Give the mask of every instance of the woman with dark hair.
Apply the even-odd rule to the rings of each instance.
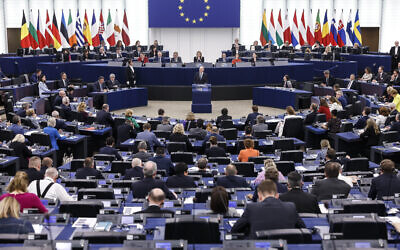
[[[369,118],[366,123],[366,127],[364,128],[364,132],[360,134],[360,138],[362,139],[364,150],[364,155],[368,157],[370,156],[370,147],[372,146],[376,146],[379,144],[380,130],[375,121],[373,118]]]
[[[331,114],[328,103],[327,102],[325,98],[321,98],[320,101],[320,106],[318,112],[319,113],[325,114],[326,116],[326,121],[329,121],[331,118]]]
[[[366,67],[364,71],[365,72],[361,78],[360,79],[360,80],[370,82],[372,80],[373,76],[372,71],[370,67]]]
[[[118,40],[116,44],[116,48],[119,48],[121,51],[124,50],[124,47],[121,40]]]
[[[274,181],[277,187],[278,194],[279,193],[285,193],[289,190],[287,190],[287,186],[280,183],[279,182],[279,173],[278,169],[274,166],[270,166],[265,169],[265,180],[269,180],[267,179]],[[258,196],[257,187],[256,187],[253,195],[252,196],[252,200],[253,202],[257,202],[258,200]]]
[[[229,195],[224,187],[220,186],[218,186],[213,189],[211,193],[210,206],[212,213],[216,214],[220,214],[224,216],[225,217],[235,217],[239,216],[235,208],[229,207]]]

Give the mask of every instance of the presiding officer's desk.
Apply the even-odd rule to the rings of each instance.
[[[147,106],[148,100],[147,88],[122,88],[124,89],[113,90],[113,89],[106,92],[92,92],[87,95],[92,96],[101,96],[103,99],[103,103],[107,103],[109,105],[110,111],[142,106]]]
[[[295,110],[299,109],[299,97],[306,98],[311,98],[312,92],[302,90],[285,88],[275,87],[254,87],[253,90],[253,105],[265,106],[284,109],[288,106],[292,106]]]
[[[35,72],[36,68],[41,68],[37,65],[42,62],[52,62],[52,60],[56,58],[55,57],[54,55],[41,55],[37,56],[26,56],[22,57],[16,56],[4,57],[0,57],[0,65],[2,72],[6,74],[7,75],[18,76],[21,74],[26,74]]]

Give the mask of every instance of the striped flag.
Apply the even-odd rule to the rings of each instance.
[[[307,28],[306,35],[307,39],[307,43],[311,46],[314,45],[315,42],[313,33],[312,24],[312,11],[310,8],[309,19],[308,17]]]
[[[95,14],[95,10],[93,10],[92,21],[91,28],[92,44],[95,48],[96,47],[100,45],[99,32],[99,26],[96,19]]]
[[[99,22],[100,26],[99,24],[99,37],[100,41],[104,41],[105,40],[103,36],[103,35],[105,32],[104,20],[103,18],[102,11],[101,9],[99,20],[100,24]]]
[[[330,41],[332,46],[336,46],[338,45],[337,42],[338,41],[337,38],[338,33],[337,32],[335,17],[334,18],[335,13],[332,18],[330,32]]]
[[[329,27],[327,15],[327,9],[325,13],[324,20],[322,30],[322,42],[324,46],[328,46],[330,44],[329,37]]]
[[[344,28],[343,19],[343,9],[339,20],[338,29],[338,35],[337,40],[338,38],[338,43],[339,47],[342,47],[346,45],[346,32]]]
[[[304,8],[303,10],[300,22],[299,31],[299,40],[301,41],[299,41],[301,46],[304,46],[306,41],[306,29],[304,13]]]
[[[125,46],[129,46],[130,45],[129,30],[128,22],[126,12],[126,10],[124,10],[123,24],[122,27],[122,39],[125,45]]]
[[[357,10],[355,18],[354,26],[353,37],[353,44],[358,43],[361,47],[362,43],[362,39],[361,30],[359,19],[358,10]]]
[[[51,29],[52,33],[53,40],[54,44],[54,48],[59,49],[61,46],[61,38],[59,33],[58,26],[55,13],[54,11],[53,16],[53,20]]]
[[[320,12],[318,8],[318,10],[315,24],[314,31],[314,38],[315,42],[323,43],[322,42],[322,34],[321,27],[320,16]]]
[[[271,13],[269,21],[269,25],[268,36],[269,42],[270,40],[272,44],[275,44],[276,42],[276,33],[273,14],[273,9],[271,9]]]
[[[33,19],[32,10],[30,10],[30,14],[29,29],[29,33],[30,45],[32,49],[37,49],[39,47],[39,43],[36,29],[33,23]]]
[[[44,27],[41,21],[40,14],[39,10],[38,9],[38,13],[37,28],[37,33],[39,44],[39,48],[42,49],[46,46],[46,40],[44,34]]]
[[[293,22],[291,30],[291,40],[293,47],[296,47],[299,43],[299,35],[297,19],[296,8],[295,10],[293,20]]]
[[[29,48],[30,46],[29,31],[25,16],[24,10],[23,9],[23,14],[21,27],[20,38],[20,44],[22,48]]]
[[[116,42],[115,40],[114,29],[110,12],[110,9],[108,12],[108,16],[106,26],[105,36],[109,45],[111,46],[115,46]]]
[[[50,45],[54,44],[54,43],[51,30],[52,29],[51,26],[51,22],[49,17],[48,10],[46,10],[46,20],[45,35],[46,43],[47,47],[50,47]]]
[[[285,44],[287,41],[290,45],[291,41],[291,34],[289,22],[288,11],[287,9],[286,12],[284,22],[284,31],[283,36]]]
[[[263,47],[264,46],[265,46],[268,40],[268,33],[266,19],[266,11],[265,8],[263,13],[262,20],[262,21],[260,37],[260,41]]]
[[[92,43],[92,40],[90,28],[87,16],[86,9],[85,12],[83,27],[83,35],[86,43],[87,42],[91,47]]]
[[[278,46],[281,46],[283,43],[283,28],[281,14],[281,10],[279,10],[278,19],[278,21],[276,27],[276,42]]]
[[[68,20],[67,29],[69,37],[68,41],[69,41],[70,46],[74,46],[72,45],[77,44],[77,41],[74,27],[72,17],[71,10],[69,10],[69,16]]]
[[[65,20],[63,10],[62,11],[62,15],[60,28],[61,42],[63,48],[68,48],[70,47],[69,42],[69,37]]]
[[[75,32],[77,44],[79,46],[83,46],[85,40],[84,39],[83,33],[82,30],[82,26],[79,13],[79,10],[77,10],[77,16],[75,28]]]
[[[346,28],[346,46],[352,46],[353,44],[353,33],[352,24],[351,13],[351,9],[349,12],[349,15]]]
[[[114,30],[115,40],[118,41],[122,40],[121,31],[121,29],[119,23],[118,15],[118,11],[116,9],[116,14],[114,24]]]

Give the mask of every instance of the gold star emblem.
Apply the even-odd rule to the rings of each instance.
[[[209,4],[208,6],[207,4],[206,9],[209,10],[210,8]]]
[[[181,3],[184,3],[184,0],[180,0]]]
[[[194,20],[193,18],[192,23],[195,24],[196,22],[195,18]]]
[[[208,15],[207,11],[206,13],[205,11],[204,16],[207,17]]]
[[[202,22],[203,20],[203,18],[199,18],[199,21]]]
[[[181,4],[180,6],[179,4],[178,9],[181,10],[182,8]]]
[[[185,21],[188,22],[189,22],[189,18],[186,18]]]
[[[183,18],[184,14],[183,11],[182,13],[181,11],[180,16],[182,16]]]

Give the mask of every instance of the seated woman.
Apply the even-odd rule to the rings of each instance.
[[[43,129],[43,132],[49,135],[52,146],[53,149],[58,150],[59,150],[59,148],[57,142],[58,139],[63,139],[66,137],[61,137],[59,133],[55,128],[56,124],[56,122],[55,118],[51,117],[50,119],[49,117],[47,124],[48,126]]]
[[[250,61],[252,66],[255,66],[257,61],[257,54],[256,53],[252,53],[252,57]]]
[[[35,232],[30,221],[19,219],[20,213],[20,206],[17,200],[13,197],[6,197],[1,200],[0,205],[0,234],[26,234]]]
[[[341,103],[336,97],[332,96],[329,99],[330,104],[329,107],[330,111],[335,110],[339,111],[343,110],[342,104]]]
[[[329,121],[331,118],[331,114],[328,103],[327,102],[325,98],[321,98],[320,101],[320,106],[318,110],[318,113],[321,113],[326,115],[326,121]]]
[[[203,58],[202,53],[201,51],[197,51],[196,54],[196,56],[194,58],[194,63],[203,63],[204,61],[204,56]]]
[[[369,82],[372,80],[373,76],[372,72],[370,67],[366,67],[364,71],[365,72],[361,78],[358,80]]]
[[[301,116],[296,115],[296,113],[293,107],[291,106],[287,106],[286,109],[286,114],[283,121],[280,121],[277,125],[275,129],[275,133],[279,135],[277,136],[282,136],[285,123],[286,119],[293,118],[301,118]]]
[[[26,117],[30,122],[29,127],[34,128],[32,129],[36,129],[40,128],[40,126],[37,119],[35,118],[37,117],[33,108],[26,110]]]
[[[185,131],[189,131],[192,128],[196,128],[197,124],[195,118],[195,116],[193,112],[189,112],[186,117],[185,121],[184,122],[184,129]]]
[[[89,114],[86,110],[86,106],[87,107],[85,102],[80,102],[77,107],[78,117],[78,121],[81,122],[87,122],[87,121]]]
[[[27,192],[27,188],[29,183],[29,181],[27,173],[22,171],[18,171],[14,177],[10,182],[6,189],[8,193],[4,194],[0,197],[0,201],[7,197],[11,197],[15,198],[18,202],[20,206],[20,213],[26,208],[36,208],[42,213],[47,213],[48,211],[37,196],[38,195],[32,194]]]
[[[292,84],[290,80],[289,75],[285,75],[283,78],[284,83],[283,86],[285,88],[293,88]]]
[[[386,107],[381,107],[379,110],[379,115],[374,119],[376,119],[376,123],[378,127],[384,127],[386,124],[386,122],[390,112],[388,108]]]
[[[264,162],[264,167],[262,171],[258,173],[258,175],[256,179],[254,181],[254,185],[258,185],[259,184],[263,181],[265,180],[265,169],[267,169],[269,167],[275,167],[276,169],[276,165],[273,159],[266,159]],[[285,177],[283,175],[280,171],[278,171],[279,175],[279,181],[282,182],[286,181]]]
[[[186,144],[186,150],[190,152],[194,149],[193,148],[191,143],[189,140],[188,136],[184,134],[184,128],[182,124],[180,123],[179,123],[174,126],[172,134],[169,137],[169,141],[172,142],[185,142]]]
[[[341,124],[341,118],[340,120],[337,116],[337,111],[335,108],[331,113],[331,118],[327,123],[327,124],[322,126],[323,128],[328,130],[329,132],[330,133],[335,134],[340,132]]]
[[[236,54],[235,57],[236,58],[232,60],[232,65],[236,65],[237,62],[241,62],[242,61],[239,56],[239,54]]]
[[[40,74],[38,82],[39,81],[38,85],[39,95],[40,98],[45,98],[51,96],[48,94],[43,94],[46,92],[50,92],[50,91],[47,85],[46,84],[46,76],[44,74]]]
[[[125,112],[125,119],[132,121],[133,124],[135,129],[139,129],[140,127],[136,120],[136,119],[133,118],[133,111],[131,109],[127,109]]]
[[[88,50],[84,50],[82,55],[80,57],[80,61],[85,61],[89,60],[89,51]]]
[[[276,167],[271,166],[265,169],[265,180],[269,179],[275,182],[275,185],[276,183],[278,193],[285,193],[288,191],[287,186],[280,183],[279,182],[279,172]],[[254,193],[250,198],[251,198],[253,202],[257,202],[258,200],[258,195],[257,188],[256,186]]]
[[[221,186],[214,187],[211,193],[210,206],[212,215],[213,214],[219,214],[224,216],[225,217],[238,217],[240,216],[237,212],[235,208],[231,207],[229,207],[229,195],[225,188]]]
[[[238,156],[238,160],[241,162],[248,162],[248,158],[251,157],[257,157],[260,155],[259,151],[254,149],[254,141],[251,139],[245,139],[243,143],[244,143],[244,145],[245,149],[240,150],[240,152]]]
[[[152,47],[151,52],[150,50],[149,57],[151,58],[155,58],[157,56],[158,52],[157,47]]]
[[[380,134],[380,130],[375,121],[372,117],[367,120],[367,124],[365,128],[363,133],[360,134],[360,137],[362,140],[364,148],[363,150],[364,156],[369,157],[370,155],[370,147],[378,145],[379,141]]]
[[[20,134],[17,134],[13,139],[9,146],[9,148],[14,150],[14,156],[19,157],[20,159],[20,169],[24,169],[28,168],[28,158],[32,156],[32,154],[31,150],[27,147],[25,143],[26,141],[24,135]]]
[[[317,156],[317,160],[322,161],[324,161],[327,153],[328,149],[332,148],[331,147],[329,140],[325,139],[323,139],[320,141],[320,145],[321,151],[318,152]]]

